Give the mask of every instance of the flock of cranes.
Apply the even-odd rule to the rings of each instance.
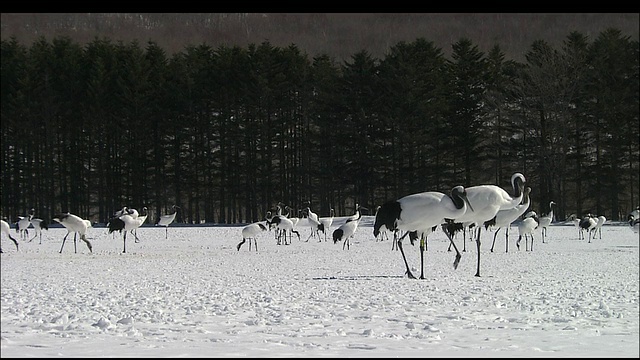
[[[416,278],[409,265],[402,245],[403,239],[408,236],[413,246],[415,240],[420,239],[421,272],[419,278],[424,280],[424,253],[427,247],[427,237],[440,226],[444,231],[456,253],[453,266],[457,268],[461,258],[461,254],[456,245],[454,238],[458,232],[472,231],[477,250],[476,277],[481,275],[481,227],[494,229],[493,242],[491,248],[493,253],[498,232],[504,228],[505,238],[505,251],[509,252],[509,232],[512,224],[517,222],[518,236],[516,246],[519,251],[523,239],[525,243],[525,251],[533,251],[534,231],[539,229],[544,244],[547,234],[547,230],[554,218],[554,201],[549,202],[548,213],[539,216],[535,211],[529,210],[531,187],[525,187],[526,179],[522,173],[514,173],[511,178],[511,189],[508,191],[498,186],[489,184],[468,187],[458,186],[453,187],[449,194],[433,191],[411,194],[395,200],[389,201],[377,207],[373,227],[373,234],[377,241],[389,233],[393,234],[393,248],[400,250],[408,278]],[[242,241],[236,245],[237,251],[249,240],[249,251],[253,240],[257,252],[257,236],[261,233],[275,228],[275,238],[278,245],[291,243],[291,234],[295,233],[300,241],[300,233],[295,230],[300,218],[290,217],[291,208],[279,202],[275,216],[268,212],[265,220],[247,225],[242,230]],[[321,218],[312,211],[309,204],[299,211],[307,220],[310,231],[309,236],[305,241],[315,238],[322,242],[320,232],[324,232],[325,240],[335,214],[332,208],[329,217]],[[362,216],[360,212],[363,208],[356,204],[355,214],[347,218],[342,225],[333,231],[333,242],[343,241],[343,249],[349,249],[350,244],[349,240],[355,232]],[[601,227],[607,221],[604,216],[594,217],[589,214],[582,219],[577,220],[576,226],[590,232],[589,242],[598,232],[601,238]],[[637,210],[629,215],[629,223],[637,229],[640,215]]]
[[[533,251],[533,231],[540,228],[544,244],[547,230],[552,221],[555,202],[549,202],[549,213],[539,217],[535,211],[529,211],[531,187],[525,187],[526,179],[522,173],[514,173],[511,178],[511,192],[495,185],[454,186],[449,194],[433,191],[411,194],[376,207],[373,234],[377,240],[388,232],[393,234],[393,248],[400,250],[408,278],[414,278],[401,243],[408,235],[412,245],[418,238],[421,262],[420,279],[424,279],[424,253],[427,247],[427,237],[440,226],[443,230],[455,250],[454,269],[458,267],[461,255],[453,239],[458,232],[473,232],[477,249],[477,262],[475,276],[480,277],[481,259],[481,227],[495,229],[491,249],[493,253],[498,232],[503,229],[505,234],[505,252],[509,250],[509,229],[513,223],[522,218],[517,225],[519,236],[516,242],[518,250],[524,237],[526,251]],[[309,237],[305,241],[315,238],[322,243],[320,232],[324,233],[324,241],[327,241],[327,234],[334,223],[335,211],[331,208],[329,216],[320,217],[312,211],[310,202],[302,209],[298,210],[298,217],[292,217],[290,206],[278,202],[275,216],[269,210],[264,220],[244,226],[241,231],[242,240],[236,247],[238,251],[247,240],[251,251],[253,241],[254,249],[258,250],[257,237],[260,233],[274,229],[276,244],[290,244],[294,233],[300,241],[301,236],[296,227],[303,215],[310,227]],[[144,206],[141,212],[125,206],[114,214],[107,224],[109,234],[118,232],[123,235],[123,253],[126,253],[126,243],[127,233],[134,236],[135,242],[140,242],[136,230],[146,222],[148,209]],[[78,253],[76,243],[78,236],[85,244],[91,253],[93,248],[86,231],[93,226],[90,221],[69,213],[55,214],[52,219],[65,227],[67,231],[59,252],[62,253],[67,237],[74,233],[74,252]],[[28,215],[16,217],[15,228],[20,240],[31,242],[38,236],[42,242],[42,230],[48,230],[47,221],[34,217],[36,210],[30,209]],[[347,250],[362,218],[361,210],[369,210],[356,203],[354,213],[331,233],[334,244],[340,241]],[[607,218],[588,214],[581,219],[573,220],[579,231],[579,239],[584,239],[586,230],[589,244],[597,235],[602,238],[601,229]],[[170,213],[162,216],[157,220],[156,226],[165,226],[165,238],[168,238],[168,227],[175,219],[179,206],[173,205]],[[637,233],[640,222],[640,209],[636,209],[628,215],[629,226]],[[1,219],[1,231],[19,248],[19,240],[11,236],[11,227],[7,221]],[[28,229],[32,225],[35,233],[29,240]],[[466,237],[463,251],[466,251]]]
[[[399,199],[387,202],[377,208],[373,228],[373,234],[377,239],[388,232],[394,233],[393,244],[401,252],[408,278],[415,278],[407,261],[401,241],[408,235],[412,244],[416,239],[420,239],[421,272],[420,279],[424,279],[424,254],[427,244],[427,237],[441,225],[456,253],[453,265],[456,269],[462,256],[453,239],[457,232],[475,226],[475,240],[478,251],[476,276],[480,276],[480,237],[482,224],[487,228],[492,225],[497,228],[494,238],[494,243],[499,230],[504,227],[508,253],[508,234],[510,225],[526,212],[530,203],[529,196],[531,187],[524,188],[526,180],[523,174],[516,173],[511,177],[512,195],[505,190],[495,185],[482,185],[465,188],[461,186],[454,187],[449,194],[432,191],[408,195]],[[242,241],[235,246],[238,251],[248,241],[250,251],[252,241],[257,252],[257,236],[261,233],[273,229],[277,245],[291,243],[291,237],[294,233],[300,241],[300,234],[295,228],[301,218],[291,216],[291,208],[281,203],[277,203],[275,216],[269,210],[264,220],[247,225],[242,228]],[[310,229],[306,242],[313,238],[323,241],[319,232],[324,232],[325,241],[336,212],[332,208],[328,217],[321,218],[311,210],[309,202],[305,207],[299,210],[299,214],[303,214]],[[332,232],[333,242],[343,241],[343,249],[350,249],[350,239],[357,229],[362,215],[360,210],[365,209],[356,203],[355,213]],[[520,235],[517,244],[519,249],[520,240],[524,237],[528,248],[528,238],[533,239],[533,230],[538,227],[541,221],[534,212],[529,212],[519,226]],[[546,217],[550,220],[543,226],[547,226],[553,216],[552,209]],[[399,236],[399,231],[404,231],[403,235]],[[551,209],[555,202],[550,202]]]
[[[242,237],[242,241],[236,245],[238,252],[245,242],[249,241],[249,250],[251,250],[251,243],[254,242],[254,248],[257,252],[257,237],[260,233],[274,229],[274,234],[277,245],[290,245],[293,234],[297,236],[298,240],[302,242],[300,234],[296,229],[301,217],[291,217],[291,207],[280,202],[276,206],[276,213],[274,216],[271,211],[267,211],[266,215],[264,220],[252,223],[243,227],[241,231]],[[325,217],[319,217],[316,213],[312,211],[310,202],[307,202],[305,207],[297,212],[303,214],[310,228],[309,237],[303,241],[307,242],[311,239],[317,238],[318,242],[327,241],[327,235],[332,225],[334,225],[335,210],[331,208],[329,216]],[[333,231],[332,236],[334,243],[340,241],[344,241],[343,246],[349,249],[350,245],[349,240],[354,235],[362,216],[359,210],[369,210],[356,203],[354,214],[346,218],[344,223]],[[322,231],[323,236],[319,235]],[[286,209],[286,213],[282,212]]]
[[[591,243],[592,237],[594,240],[597,233],[601,240],[602,237],[601,229],[607,219],[603,216],[595,216],[589,213],[581,219],[575,219],[574,222],[579,231],[579,238],[584,240],[584,233],[586,230],[588,238],[588,242]]]
[[[500,210],[513,209],[522,202],[524,195],[524,185],[527,179],[520,173],[515,173],[511,178],[513,195],[495,185],[481,185],[469,187],[457,186],[452,189],[449,195],[433,191],[409,195],[399,199],[387,202],[380,207],[376,215],[373,230],[373,235],[377,236],[382,226],[394,233],[394,238],[401,253],[406,267],[406,273],[409,278],[416,278],[411,272],[402,247],[402,240],[407,234],[415,231],[420,237],[421,271],[420,279],[424,279],[424,251],[428,235],[438,226],[442,226],[445,233],[456,250],[456,256],[453,268],[457,268],[461,255],[452,239],[458,231],[464,231],[464,223],[480,225],[493,219]],[[477,267],[476,276],[480,277],[480,263],[481,227],[476,225]],[[397,237],[400,230],[407,232],[401,237]]]
[[[143,207],[141,214],[135,209],[124,206],[121,210],[115,212],[113,216],[107,224],[109,234],[113,233],[117,231],[123,234],[123,253],[126,253],[126,242],[127,232],[134,236],[136,242],[140,241],[137,235],[137,229],[145,223],[147,219],[147,207]],[[67,212],[54,215],[52,220],[60,224],[66,228],[67,232],[63,239],[59,253],[62,253],[67,238],[72,232],[74,235],[74,252],[77,253],[77,241],[78,235],[92,254],[93,247],[87,236],[87,230],[92,227],[92,223],[88,220]],[[35,209],[31,208],[27,216],[18,216],[15,225],[16,231],[21,239],[30,242],[40,235],[40,245],[42,242],[42,230],[48,230],[48,224],[45,220],[34,217],[35,213]],[[173,205],[171,213],[160,216],[155,226],[164,226],[166,239],[168,236],[168,227],[175,219],[179,206]],[[19,248],[18,240],[12,237],[9,224],[6,220],[1,220],[1,232],[14,242],[17,251]],[[28,230],[30,226],[34,226],[35,234],[31,239],[27,240],[28,236]],[[4,251],[0,247],[0,253]]]

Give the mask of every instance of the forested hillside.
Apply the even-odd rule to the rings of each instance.
[[[296,209],[310,201],[315,212],[324,217],[334,207],[338,216],[352,213],[355,202],[373,209],[384,201],[415,192],[433,190],[447,192],[455,185],[495,184],[508,188],[512,172],[524,172],[531,188],[532,209],[543,213],[551,200],[557,202],[556,217],[592,212],[616,220],[638,205],[640,143],[638,36],[612,27],[596,33],[567,32],[556,46],[543,39],[529,43],[521,61],[511,59],[497,43],[485,51],[469,37],[454,38],[444,49],[427,36],[390,44],[382,56],[365,49],[352,52],[343,60],[321,53],[313,56],[296,43],[280,46],[265,40],[245,45],[215,45],[205,42],[170,51],[155,41],[122,41],[103,36],[86,42],[65,36],[40,36],[29,42],[5,35],[3,14],[0,190],[2,215],[11,219],[34,206],[41,217],[65,210],[102,223],[121,206],[148,207],[156,217],[174,204],[181,206],[180,221],[234,223],[258,220],[280,200]]]
[[[500,46],[509,60],[524,61],[524,55],[535,40],[543,40],[555,47],[561,45],[567,34],[575,30],[591,38],[611,26],[637,41],[640,24],[639,13],[47,13],[1,13],[1,39],[14,36],[27,45],[41,35],[50,40],[55,36],[65,35],[82,44],[92,41],[97,36],[127,42],[137,40],[143,43],[152,40],[170,54],[183,51],[186,45],[241,46],[268,41],[275,46],[284,47],[293,44],[311,56],[325,53],[340,61],[349,59],[354,53],[365,50],[376,57],[382,57],[399,41],[412,41],[421,36],[432,41],[448,56],[452,51],[451,45],[463,37],[468,38],[485,53],[496,44]]]

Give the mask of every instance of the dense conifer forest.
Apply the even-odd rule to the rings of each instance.
[[[512,172],[524,172],[531,188],[532,209],[546,213],[550,200],[556,201],[556,218],[591,212],[617,221],[638,205],[640,142],[638,16],[633,31],[628,30],[629,14],[613,14],[621,27],[605,26],[593,16],[591,30],[569,30],[546,40],[530,30],[526,41],[507,41],[509,53],[502,46],[505,38],[524,35],[513,31],[494,38],[478,38],[476,33],[447,39],[434,28],[427,32],[419,15],[393,14],[395,21],[365,14],[229,14],[98,14],[50,14],[51,18],[2,13],[2,18],[0,191],[2,216],[13,220],[33,207],[41,218],[65,210],[103,224],[121,206],[148,207],[155,217],[175,204],[180,205],[179,222],[241,223],[259,220],[280,201],[296,209],[310,201],[315,212],[325,217],[333,207],[337,216],[352,214],[355,202],[373,209],[382,202],[416,192],[432,190],[447,192],[455,185],[497,184],[508,189]],[[368,24],[372,34],[400,32],[377,47],[360,32],[338,27],[340,15],[355,24]],[[260,36],[260,19],[299,37]],[[498,27],[510,23],[509,14],[483,14],[477,17]],[[402,16],[421,34],[412,36],[397,26]],[[209,28],[210,39],[199,37]],[[24,29],[40,29],[28,36]]]

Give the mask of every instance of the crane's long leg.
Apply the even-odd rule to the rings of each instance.
[[[168,239],[168,226],[165,226],[165,239]]]
[[[450,246],[453,246],[456,252],[456,256],[453,265],[455,270],[458,266],[461,258],[461,255],[453,239],[453,236],[446,231],[445,232],[445,233],[450,241]]]
[[[59,253],[63,253],[62,252],[67,236],[70,234],[69,230],[68,232],[63,239],[62,245],[60,250]]]
[[[92,253],[92,246],[90,242],[89,242],[87,238],[86,240],[86,235],[84,234],[81,235],[81,240],[83,240],[87,245],[87,246],[91,253]]]
[[[133,234],[135,238],[135,242],[138,243],[140,241],[138,237],[137,236],[137,232],[138,231],[134,232],[135,229],[133,229],[131,230],[132,236]]]
[[[8,234],[7,234],[10,240],[12,240],[16,247],[17,252],[19,249],[19,245],[16,239],[10,236],[12,235]]]
[[[420,241],[421,269],[421,274],[419,278],[422,279],[424,279],[424,254],[426,241],[423,235],[421,235]]]
[[[396,240],[397,235],[394,235],[394,241],[397,241],[397,245],[399,249],[401,252],[406,268],[406,273],[409,278],[414,279],[415,279],[415,277],[410,270],[404,253],[402,243],[402,239],[410,232],[406,232],[403,236]]]
[[[77,253],[77,232],[74,232],[74,253]]]
[[[506,242],[505,247],[506,245],[505,250],[507,254],[508,252],[508,246],[509,242],[508,238],[510,226],[506,228],[506,234],[505,232],[506,238]]]
[[[490,251],[493,252],[496,239],[496,237],[498,233],[501,228],[497,228],[494,234],[492,245]]]
[[[477,231],[478,232],[477,239],[477,271],[475,275],[476,277],[480,277],[480,247],[481,243],[480,238],[481,232],[481,228],[479,227]]]
[[[124,234],[123,243],[123,253],[126,253],[126,236],[127,232],[125,230]]]
[[[462,232],[463,234],[463,252],[466,252],[466,231],[464,227]],[[469,230],[470,232],[470,237],[471,235],[471,230]]]

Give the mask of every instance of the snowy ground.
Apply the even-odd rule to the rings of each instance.
[[[505,253],[504,234],[499,233],[495,252],[491,253],[492,232],[482,232],[481,277],[475,277],[477,244],[468,241],[458,270],[452,268],[455,253],[447,251],[448,241],[440,229],[430,236],[425,259],[426,280],[407,279],[400,251],[391,250],[391,240],[376,242],[372,235],[371,218],[364,218],[348,251],[330,241],[304,240],[310,235],[307,226],[298,226],[303,241],[293,240],[291,245],[276,245],[273,231],[260,234],[257,252],[245,245],[237,252],[241,227],[170,227],[166,240],[164,228],[144,227],[138,230],[139,244],[127,239],[127,254],[122,254],[123,240],[108,234],[106,228],[90,228],[94,254],[79,240],[77,254],[68,238],[62,254],[58,253],[66,230],[57,227],[45,232],[42,244],[21,242],[19,253],[3,234],[1,261],[1,357],[630,357],[639,358],[639,238],[627,225],[604,225],[601,240],[583,241],[574,226],[551,226],[546,243],[541,243],[538,232],[533,252],[516,249],[517,228],[512,227],[509,253]],[[420,267],[418,244],[411,246],[407,238],[403,244],[416,277]],[[461,235],[456,241],[461,251],[463,247]]]

